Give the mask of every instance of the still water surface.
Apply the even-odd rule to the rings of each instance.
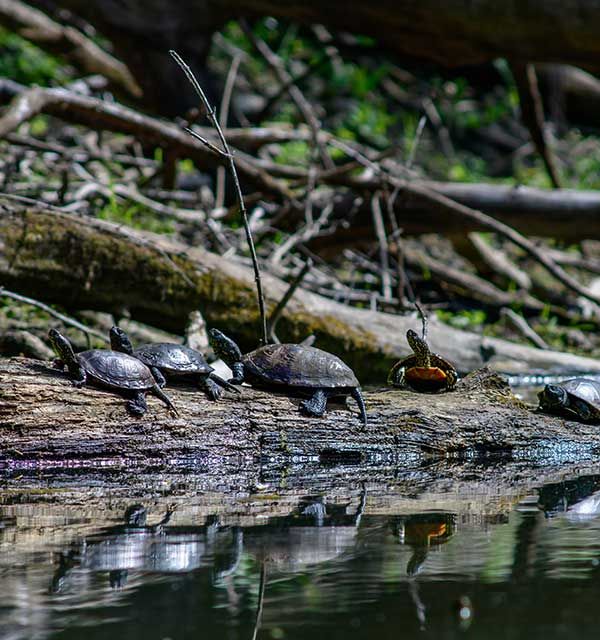
[[[525,495],[506,497],[496,495],[492,505],[478,499],[464,502],[449,494],[447,510],[438,496],[435,510],[422,501],[411,513],[403,496],[370,495],[367,485],[359,485],[351,497],[295,493],[284,502],[275,495],[240,496],[233,509],[214,494],[202,498],[200,505],[185,494],[173,504],[150,493],[131,501],[86,487],[82,492],[15,491],[0,492],[0,632],[1,640],[74,639],[251,639],[255,630],[259,639],[466,638],[597,638],[600,620],[600,476],[588,476],[526,490]]]

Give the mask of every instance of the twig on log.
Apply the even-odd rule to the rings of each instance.
[[[389,250],[388,241],[384,224],[380,201],[380,193],[375,193],[371,199],[371,206],[373,218],[373,222],[379,247],[379,257],[381,269],[381,279],[382,293],[384,300],[391,300],[392,296],[392,290],[389,266]]]
[[[12,299],[40,309],[52,316],[60,320],[65,324],[72,326],[83,332],[86,336],[89,347],[90,343],[89,338],[90,334],[108,344],[108,338],[100,332],[84,325],[72,318],[55,310],[51,307],[42,302],[16,293],[8,290],[0,286],[0,297],[7,297]]]
[[[215,128],[221,142],[223,153],[227,155],[229,169],[233,179],[240,211],[244,225],[247,240],[250,250],[253,266],[258,299],[261,327],[261,337],[263,344],[268,344],[268,337],[264,298],[258,262],[244,201],[234,159],[215,113],[201,87],[189,67],[174,50],[170,50],[170,54],[183,71],[200,98],[206,110],[206,116]]]

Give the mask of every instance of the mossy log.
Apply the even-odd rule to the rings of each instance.
[[[5,210],[0,212],[0,281],[8,288],[46,302],[58,304],[72,310],[93,309],[123,315],[175,333],[182,333],[191,312],[199,310],[209,326],[216,326],[238,340],[242,349],[255,349],[258,334],[258,309],[252,270],[244,265],[198,248],[191,248],[161,236],[127,230],[120,225],[50,210]],[[317,346],[337,354],[353,368],[362,383],[383,383],[393,362],[409,353],[405,338],[406,329],[420,325],[418,319],[351,307],[300,289],[290,301],[278,325],[278,335],[282,341],[297,342],[314,333]],[[448,357],[463,373],[487,365],[506,373],[600,371],[600,362],[570,354],[541,350],[454,329],[431,319],[429,337],[432,348]],[[287,289],[287,283],[265,274],[264,279],[268,310],[272,310]]]
[[[486,458],[496,454],[514,458],[592,460],[600,443],[600,428],[538,413],[515,398],[502,378],[485,368],[466,377],[453,392],[425,395],[402,390],[384,389],[365,393],[369,419],[368,427],[363,429],[355,407],[330,402],[325,416],[319,419],[300,416],[297,398],[243,387],[241,397],[230,395],[217,402],[209,401],[201,391],[187,386],[167,389],[178,409],[180,417],[172,417],[158,400],[149,396],[149,410],[143,418],[134,418],[126,412],[124,398],[109,392],[92,388],[74,389],[66,374],[38,361],[17,358],[0,360],[0,459],[3,466],[63,466],[67,460],[71,466],[167,466],[171,469],[221,469],[223,473],[255,468],[259,464],[267,475],[293,463],[332,463],[354,465],[417,467],[426,459],[446,458]]]

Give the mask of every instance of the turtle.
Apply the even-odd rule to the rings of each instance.
[[[578,416],[581,420],[591,422],[600,422],[600,381],[586,378],[573,378],[558,384],[548,384],[538,393],[539,403],[539,408],[554,413],[567,413]]]
[[[253,386],[284,390],[297,395],[310,397],[300,403],[300,411],[306,415],[320,417],[324,415],[328,398],[351,395],[358,405],[362,422],[367,425],[366,409],[359,383],[353,371],[338,357],[330,353],[314,347],[301,344],[268,344],[244,355],[234,341],[215,328],[208,331],[210,343],[217,356],[223,359],[232,370],[233,376],[229,382],[240,385],[244,380]]]
[[[89,382],[101,387],[117,391],[130,398],[127,404],[127,408],[134,416],[142,416],[147,410],[145,393],[150,392],[157,396],[175,415],[179,414],[169,398],[158,386],[150,370],[144,363],[130,355],[113,351],[94,349],[75,354],[72,346],[68,339],[55,329],[50,329],[48,334],[50,342],[59,359],[55,361],[55,366],[62,369],[66,366],[75,386],[79,388]]]
[[[214,369],[207,363],[203,355],[198,351],[183,345],[172,343],[165,343],[145,344],[134,350],[126,333],[118,327],[113,326],[110,331],[110,340],[112,349],[134,356],[149,367],[160,388],[166,385],[165,375],[169,378],[181,378],[186,377],[195,379],[206,392],[210,399],[216,400],[221,396],[223,388],[239,393],[239,389],[224,380],[214,373]]]
[[[458,377],[455,367],[445,359],[431,351],[425,339],[420,337],[414,330],[410,329],[406,333],[407,340],[414,353],[396,363],[389,372],[387,381],[391,386],[402,387],[409,386],[418,392],[431,392],[443,390],[451,390],[456,384]]]

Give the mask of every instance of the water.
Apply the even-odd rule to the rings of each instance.
[[[395,481],[336,482],[319,491],[286,486],[259,486],[223,493],[192,478],[138,477],[133,485],[121,479],[14,476],[5,480],[0,497],[0,633],[1,639],[180,639],[197,638],[251,639],[256,629],[258,638],[286,639],[439,638],[596,638],[600,612],[600,474],[574,477],[559,470],[547,472],[556,480],[537,485],[525,479],[525,466],[520,472],[510,469],[512,481],[487,483],[480,480],[430,481],[425,486]]]

